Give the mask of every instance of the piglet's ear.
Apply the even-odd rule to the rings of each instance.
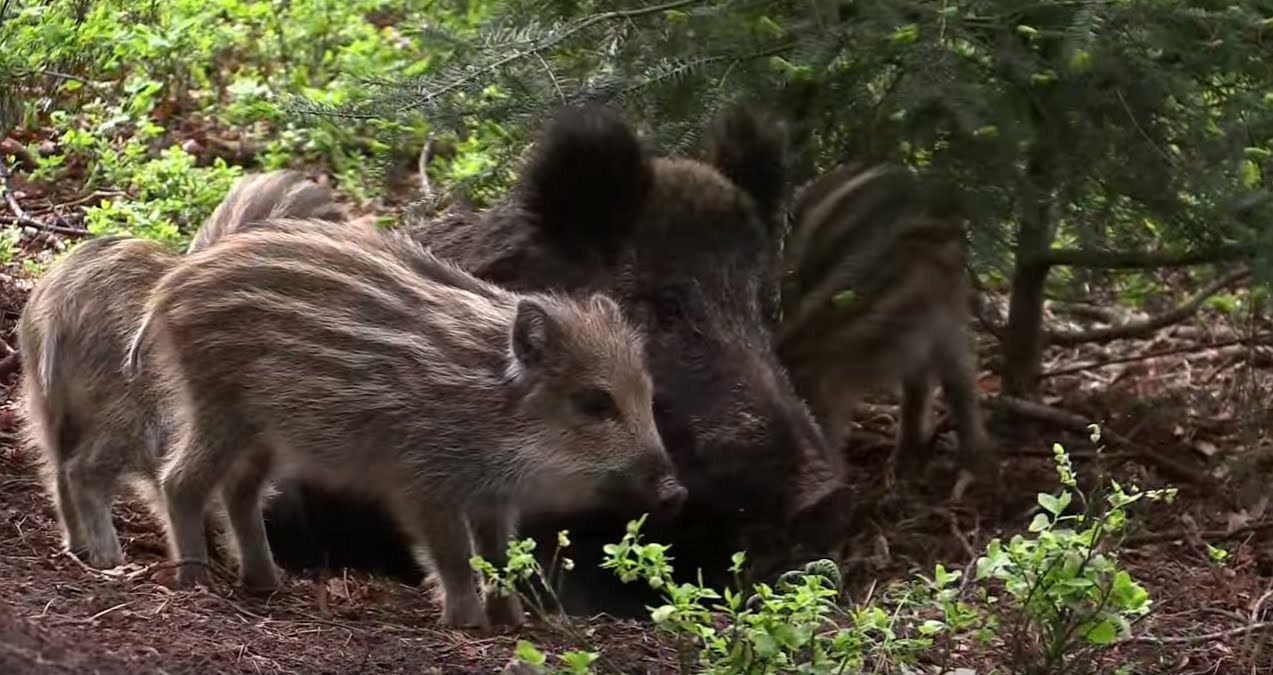
[[[606,314],[612,317],[620,318],[624,316],[623,310],[618,303],[607,294],[599,293],[595,293],[590,296],[590,302],[593,309],[598,312]]]
[[[785,165],[786,139],[784,130],[766,114],[750,107],[735,105],[726,110],[717,120],[711,131],[708,153],[708,161],[755,200],[767,223],[776,225],[785,189],[786,173]]]
[[[562,108],[541,131],[519,182],[520,200],[549,244],[569,253],[592,251],[610,255],[620,249],[631,233],[651,189],[652,169],[636,135],[615,111],[601,106],[588,105]]]
[[[541,304],[533,300],[523,299],[517,305],[512,328],[511,341],[513,355],[524,368],[531,369],[542,368],[548,361],[558,338],[558,332],[554,319]]]

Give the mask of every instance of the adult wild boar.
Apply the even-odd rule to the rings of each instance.
[[[406,226],[435,252],[484,279],[517,291],[607,292],[640,324],[655,385],[655,420],[691,498],[675,521],[648,523],[648,538],[672,544],[678,571],[689,577],[701,566],[709,581],[722,580],[732,551],[769,542],[751,539],[750,530],[794,532],[811,544],[834,535],[847,510],[845,488],[828,456],[825,439],[777,359],[772,344],[784,179],[784,148],[779,129],[746,108],[733,108],[713,126],[707,159],[648,157],[632,129],[611,110],[588,107],[563,110],[543,129],[514,190],[505,201],[481,213],[462,213],[431,221],[409,221]],[[359,528],[384,519],[369,508],[296,482],[284,482],[267,515],[272,542],[308,539],[308,548],[296,552],[275,546],[276,559],[285,565],[354,562],[387,538],[362,538]],[[602,545],[622,537],[624,518],[599,512],[570,518],[531,518],[522,529],[539,540],[538,552],[551,557],[558,529],[570,529],[575,570],[567,578],[563,600],[568,611],[640,614],[649,597],[598,568]],[[385,552],[384,557],[402,561],[400,545]]]

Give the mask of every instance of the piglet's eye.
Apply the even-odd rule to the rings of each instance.
[[[593,388],[575,392],[571,396],[571,403],[582,415],[596,419],[603,419],[618,417],[618,408],[612,396],[604,390]]]

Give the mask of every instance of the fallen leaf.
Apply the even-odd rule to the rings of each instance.
[[[350,599],[348,588],[344,580],[340,578],[331,578],[326,583],[329,595],[343,599]]]
[[[1199,440],[1194,443],[1194,449],[1206,457],[1211,458],[1220,451],[1217,445],[1209,441],[1203,440]]]

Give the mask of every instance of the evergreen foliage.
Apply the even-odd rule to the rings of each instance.
[[[767,2],[752,0],[671,0],[663,3],[550,0],[515,0],[464,33],[435,33],[452,48],[423,76],[374,80],[365,99],[339,109],[306,111],[392,117],[420,111],[434,124],[465,135],[474,126],[500,121],[510,159],[526,138],[525,131],[560,104],[602,100],[624,108],[661,152],[692,151],[698,131],[727,103],[740,99],[767,104],[791,123],[799,179],[844,158],[902,160],[941,184],[954,186],[976,218],[981,253],[1003,262],[1016,228],[1031,210],[1045,208],[1050,240],[1105,249],[1173,247],[1253,241],[1270,212],[1259,196],[1273,167],[1273,28],[1273,5],[1267,2],[1079,1],[952,0]],[[497,183],[508,178],[500,163],[484,177]]]

